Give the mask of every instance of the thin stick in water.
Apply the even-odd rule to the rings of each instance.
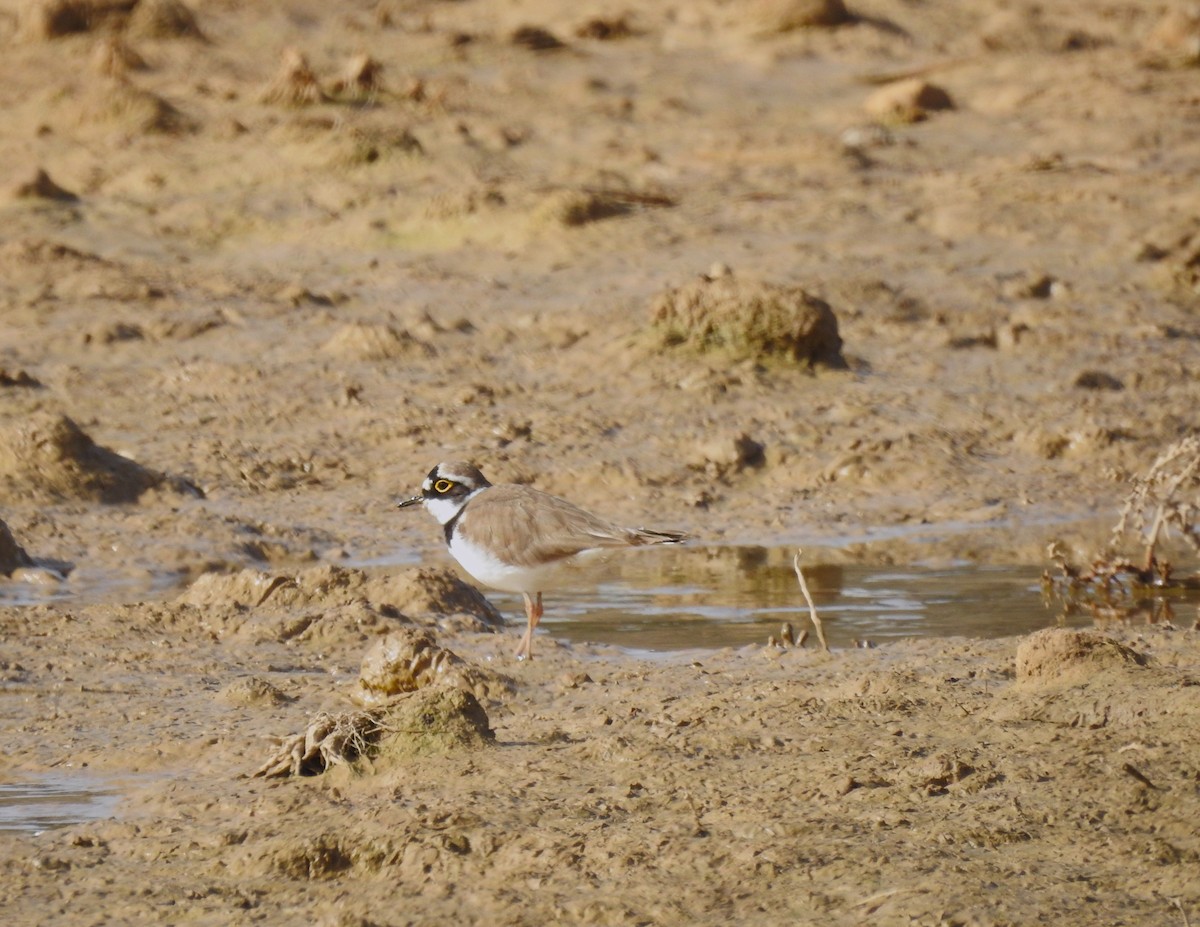
[[[829,653],[829,648],[823,631],[823,627],[810,594],[801,568],[800,561],[803,549],[798,547],[793,563],[801,591],[809,607],[811,621],[814,626],[821,645],[825,651]]]

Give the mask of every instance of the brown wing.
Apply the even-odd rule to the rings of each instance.
[[[501,485],[492,487],[470,502],[463,516],[463,524],[478,540],[505,552],[504,559],[522,566],[561,559],[591,549],[625,547],[682,540],[679,534],[626,528],[600,518],[562,499],[525,486]]]

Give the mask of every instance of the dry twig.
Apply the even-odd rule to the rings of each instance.
[[[802,594],[809,607],[810,617],[815,629],[822,648],[827,652],[830,650],[823,631],[823,627],[808,589],[800,564],[802,549],[798,547],[793,562],[794,568]]]

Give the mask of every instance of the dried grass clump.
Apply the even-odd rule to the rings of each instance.
[[[657,296],[650,310],[652,328],[662,346],[683,346],[701,353],[718,352],[757,360],[784,359],[812,366],[818,364],[836,368],[845,368],[837,320],[830,306],[798,286],[778,284],[740,277],[722,268],[719,273],[707,275]]]
[[[1173,528],[1195,553],[1200,554],[1200,435],[1189,435],[1171,445],[1158,457],[1144,476],[1133,478],[1133,488],[1123,506],[1120,519],[1114,529],[1110,547],[1114,547],[1131,532],[1139,533],[1145,545],[1141,567],[1148,572],[1157,566],[1156,548]]]
[[[364,53],[356,56],[349,62],[345,71],[331,86],[331,91],[336,97],[357,102],[372,102],[383,90],[382,78],[383,66],[368,54]]]
[[[87,110],[87,118],[112,121],[124,126],[130,131],[152,134],[157,133],[165,134],[188,131],[195,128],[195,123],[168,101],[154,93],[138,87],[126,80],[117,78],[94,89]]]
[[[279,739],[277,750],[251,775],[262,778],[320,775],[334,767],[361,763],[364,770],[369,770],[373,762],[405,761],[413,757],[483,747],[495,740],[487,714],[472,694],[461,690],[440,687],[406,694],[377,708],[333,714],[323,712],[315,717],[302,733]]]
[[[363,360],[388,360],[416,353],[431,353],[433,348],[405,331],[386,324],[350,323],[341,327],[321,349],[341,357]]]
[[[353,711],[334,714],[322,712],[313,719],[302,733],[279,739],[278,750],[251,775],[260,778],[319,775],[334,766],[353,762],[366,754],[369,748],[377,742],[381,730],[376,713],[368,711]]]
[[[1160,545],[1175,532],[1195,554],[1200,554],[1200,435],[1188,435],[1166,448],[1142,476],[1135,477],[1105,550],[1095,557],[1087,569],[1071,563],[1063,545],[1056,541],[1048,547],[1048,557],[1057,565],[1059,576],[1046,575],[1043,582],[1049,592],[1061,599],[1067,612],[1082,609],[1090,610],[1097,618],[1148,612],[1152,620],[1172,618],[1172,599],[1200,587],[1200,574],[1175,578],[1171,562],[1160,557]],[[1127,546],[1131,538],[1140,548],[1140,560],[1129,556]]]
[[[321,87],[305,56],[293,47],[284,51],[280,71],[259,97],[263,103],[297,107],[327,102],[329,98]]]

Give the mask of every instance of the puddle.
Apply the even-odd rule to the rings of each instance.
[[[150,601],[162,598],[178,590],[181,582],[181,573],[169,571],[154,572],[147,570],[126,573],[80,566],[64,576],[50,569],[39,568],[25,572],[26,578],[0,582],[0,606],[21,606],[42,605],[68,601],[92,604],[118,604],[135,601]]]
[[[765,645],[770,635],[778,635],[782,622],[790,622],[797,633],[812,626],[790,562],[795,548],[675,548],[623,558],[616,578],[591,588],[559,591],[544,595],[545,613],[540,626],[555,638],[613,644],[634,651],[667,651]],[[902,638],[960,636],[986,638],[1019,635],[1059,623],[1060,609],[1042,601],[1041,567],[982,567],[975,564],[924,569],[822,564],[817,551],[806,551],[805,576],[831,647],[846,648],[863,639],[878,643]],[[524,620],[522,597],[489,591],[487,595],[512,623]],[[1080,616],[1077,626],[1091,625],[1090,616]]]
[[[14,782],[0,782],[0,833],[14,833],[35,834],[51,829],[112,816],[121,797],[115,786],[97,777],[68,773],[49,773],[35,778]]]
[[[558,639],[612,644],[636,653],[764,645],[788,621],[798,633],[812,626],[791,565],[795,547],[695,547],[686,545],[658,547],[614,556],[606,565],[604,582],[546,593],[542,628]],[[832,648],[853,647],[858,640],[879,643],[903,638],[960,636],[986,638],[1022,635],[1052,625],[1087,627],[1094,623],[1087,613],[1062,620],[1060,604],[1043,601],[1041,581],[1044,566],[984,566],[967,562],[947,567],[886,567],[822,563],[822,549],[807,547],[803,569]],[[82,603],[152,601],[179,590],[179,574],[143,571],[129,576],[100,575],[79,569],[63,584],[44,587],[0,583],[0,606],[67,600]],[[423,562],[415,551],[396,551],[384,556],[345,562],[344,566],[370,570],[402,569]],[[483,588],[484,592],[514,625],[525,621],[522,597]]]

